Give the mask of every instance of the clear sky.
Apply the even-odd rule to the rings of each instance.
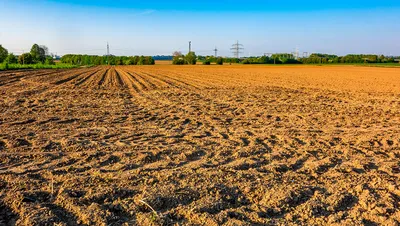
[[[400,0],[364,0],[306,1],[292,0],[280,1],[276,0],[228,1],[215,0],[189,1],[181,1],[151,0],[147,1],[119,0],[88,0],[84,1],[70,0],[0,0],[0,43],[10,51],[18,54],[29,49],[35,43],[48,46],[50,51],[59,55],[70,53],[95,54],[102,55],[106,53],[106,42],[110,42],[110,53],[116,55],[170,55],[175,50],[187,52],[188,41],[192,41],[192,50],[201,55],[211,55],[216,46],[219,50],[218,55],[231,56],[230,47],[237,40],[244,45],[244,56],[281,52],[293,52],[296,47],[302,52],[318,52],[342,55],[350,53],[369,53],[389,55],[400,55]]]

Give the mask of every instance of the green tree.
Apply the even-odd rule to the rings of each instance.
[[[195,53],[196,52],[190,52],[186,55],[185,59],[187,64],[194,65],[195,65],[197,61],[197,57]]]
[[[126,65],[133,65],[133,60],[130,58],[128,59],[123,63]]]
[[[145,57],[144,56],[140,56],[138,61],[137,64],[138,65],[144,65],[145,63]]]
[[[12,53],[10,53],[5,60],[6,63],[11,64],[15,64],[19,61],[18,60],[14,54]]]
[[[31,64],[33,63],[33,59],[30,53],[25,53],[21,55],[18,58],[18,63],[21,64]]]
[[[224,59],[221,57],[220,57],[216,59],[216,64],[219,65],[223,65]]]
[[[384,63],[386,60],[384,55],[380,55],[382,56],[379,56],[379,63]]]
[[[180,52],[177,51],[173,53],[173,62],[171,62],[175,65],[181,65],[185,64],[184,58],[185,58],[183,54]]]
[[[48,47],[44,45],[40,45],[39,47],[40,47],[42,52],[43,52],[45,57],[50,56],[49,52]]]
[[[82,60],[84,65],[91,65],[92,64],[91,59],[91,57],[87,55],[83,55]]]
[[[44,62],[45,60],[45,50],[38,45],[39,44],[34,44],[31,49],[30,53],[34,62],[36,63],[40,62]]]
[[[173,62],[171,62],[175,65],[184,65],[185,63],[184,58],[182,55],[181,57],[177,56],[173,58]]]
[[[1,44],[0,46],[0,63],[1,63],[7,58],[8,54],[7,48],[6,50]]]
[[[95,56],[93,61],[95,65],[101,65],[102,63],[103,57],[99,56]]]
[[[133,59],[133,65],[138,65],[139,59],[141,57],[137,56],[134,56]]]
[[[155,60],[150,56],[146,57],[146,64],[149,65],[154,65],[155,64]]]
[[[116,57],[115,61],[115,65],[123,65],[123,58],[121,57]]]

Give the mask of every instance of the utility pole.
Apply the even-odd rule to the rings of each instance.
[[[241,51],[244,49],[242,44],[239,44],[238,40],[236,43],[232,45],[231,51],[232,51],[236,59],[237,57],[239,60],[239,54],[244,52]]]
[[[215,58],[217,58],[217,52],[218,50],[216,46],[214,50],[213,50],[215,53]]]
[[[189,54],[191,51],[191,41],[189,41]]]
[[[109,51],[109,44],[107,41],[107,63],[109,66],[109,54],[110,56]]]

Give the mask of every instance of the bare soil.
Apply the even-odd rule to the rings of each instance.
[[[280,66],[185,66],[157,65],[80,68],[68,70],[28,70],[0,72],[0,225],[336,225],[396,225],[400,223],[400,134],[400,70],[395,68]]]

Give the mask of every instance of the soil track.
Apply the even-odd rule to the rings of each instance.
[[[54,225],[273,225],[376,225],[380,224],[395,225],[400,223],[400,160],[400,70],[392,68],[284,66],[181,66],[157,65],[80,68],[69,70],[36,70],[0,72],[0,225]]]

